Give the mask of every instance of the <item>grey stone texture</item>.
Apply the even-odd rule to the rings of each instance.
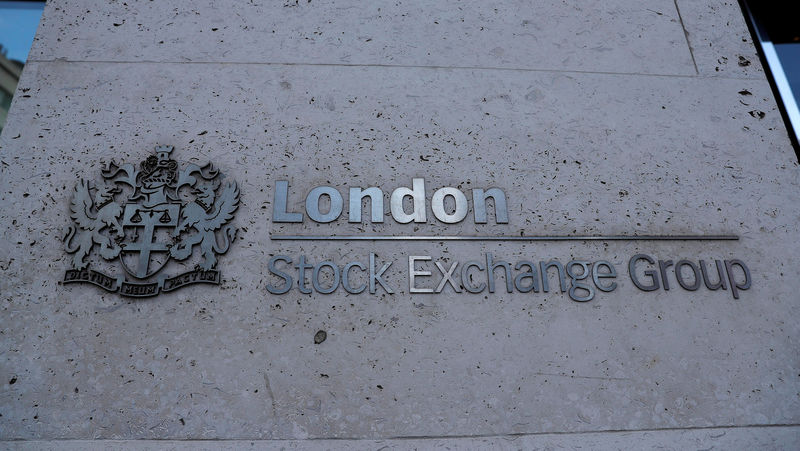
[[[73,440],[4,442],[9,449],[23,450],[106,451],[134,449],[143,451],[158,450],[174,451],[262,449],[301,450],[311,449],[364,451],[373,450],[441,449],[445,450],[476,449],[508,450],[599,449],[617,450],[646,449],[674,450],[695,449],[794,449],[790,446],[797,441],[798,428],[790,426],[770,427],[718,428],[703,429],[613,432],[565,434],[512,435],[479,437],[370,439],[268,440],[212,440],[190,441],[166,440]]]
[[[185,5],[163,2],[75,2],[49,1],[0,142],[0,345],[0,436],[10,448],[233,448],[255,441],[253,446],[304,448],[544,448],[562,446],[616,449],[646,447],[795,448],[799,440],[798,283],[800,198],[797,160],[736,2],[709,1],[505,2],[269,2],[203,1]],[[91,287],[58,283],[71,261],[61,243],[69,219],[69,199],[78,178],[95,178],[108,161],[139,163],[159,144],[174,145],[177,161],[214,164],[239,183],[243,199],[235,220],[240,236],[219,264],[224,280],[220,287],[196,286],[135,302]],[[408,294],[407,255],[427,255],[449,264],[482,259],[487,252],[505,260],[610,260],[616,267],[618,288],[582,304],[561,293],[505,293],[501,276],[495,293]],[[504,188],[509,201],[510,224],[440,223],[398,224],[388,216],[388,192],[424,176],[429,196],[437,187]],[[273,255],[306,256],[312,261],[367,262],[371,253],[392,264],[386,277],[395,292],[269,295],[267,262]],[[752,287],[735,300],[729,290],[688,292],[677,286],[645,294],[627,276],[627,260],[637,252],[672,260],[742,259],[752,271]],[[271,223],[275,181],[289,180],[291,208],[299,210],[312,187],[379,186],[387,193],[384,224]],[[736,234],[740,241],[502,243],[498,242],[290,242],[270,240],[270,234],[513,235]],[[328,332],[324,343],[313,342],[318,330]]]

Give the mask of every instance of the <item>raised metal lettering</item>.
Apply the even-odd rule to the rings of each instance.
[[[341,215],[343,206],[343,200],[341,195],[335,188],[327,186],[321,186],[311,190],[306,199],[305,206],[309,218],[316,222],[325,223],[331,222],[335,220]],[[330,209],[324,214],[320,212],[319,206],[320,196],[327,195],[330,200]]]
[[[494,201],[496,224],[503,224],[508,223],[508,209],[505,194],[500,188],[492,188],[487,190],[479,189],[473,189],[473,203],[475,223],[479,224],[483,224],[487,223],[487,199],[491,197]]]
[[[433,293],[433,288],[417,288],[415,282],[415,277],[428,277],[432,275],[431,271],[417,270],[415,267],[415,261],[431,261],[431,256],[408,256],[409,291],[409,293]]]
[[[468,202],[466,196],[458,189],[451,187],[444,187],[434,192],[431,202],[431,207],[435,217],[442,222],[451,224],[460,222],[465,218],[468,212]],[[445,199],[448,195],[454,198],[455,204],[455,210],[453,214],[448,214],[445,209]]]
[[[303,217],[302,213],[293,213],[287,212],[288,196],[288,181],[282,180],[276,181],[275,192],[275,196],[273,204],[273,217],[272,221],[276,223],[298,223],[303,221]]]
[[[360,188],[350,188],[349,193],[349,217],[348,222],[353,223],[362,223],[362,202],[365,197],[369,197],[370,201],[371,221],[375,223],[383,223],[383,191],[376,187],[371,187],[364,190]]]
[[[400,223],[408,223],[413,221],[419,223],[426,223],[426,218],[425,195],[424,179],[420,178],[413,178],[412,181],[413,190],[406,187],[400,187],[394,190],[391,196],[391,212],[394,219]],[[406,213],[403,205],[405,197],[412,197],[413,202],[412,213]]]

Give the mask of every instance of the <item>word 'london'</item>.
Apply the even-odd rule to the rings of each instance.
[[[425,182],[423,178],[412,178],[412,188],[402,187],[397,188],[391,193],[390,200],[391,214],[395,221],[402,224],[413,222],[418,223],[427,223]],[[328,186],[320,186],[312,189],[305,198],[305,212],[311,220],[321,223],[329,223],[339,218],[342,214],[344,202],[341,193],[335,188]],[[461,221],[468,215],[468,201],[466,195],[459,189],[452,187],[443,187],[434,192],[431,199],[431,209],[436,219],[444,223],[453,224]],[[370,202],[370,220],[374,223],[382,223],[384,219],[384,192],[376,186],[364,189],[352,186],[349,190],[349,202],[348,223],[362,223],[362,204],[367,197]],[[508,224],[508,213],[505,193],[499,187],[486,190],[477,188],[472,191],[475,224],[487,224],[487,212],[488,198],[494,201],[496,224]],[[273,223],[302,223],[304,217],[302,213],[288,212],[288,181],[278,180],[275,189],[275,201],[273,207]],[[322,196],[328,196],[330,207],[326,213],[321,213],[320,202]],[[412,211],[407,213],[404,202],[407,198],[411,199]],[[452,214],[446,207],[446,200],[449,196],[453,202]]]

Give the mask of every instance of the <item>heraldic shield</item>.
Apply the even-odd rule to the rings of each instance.
[[[219,255],[226,253],[236,236],[236,230],[230,223],[239,205],[239,190],[235,181],[227,181],[210,163],[202,167],[191,163],[182,168],[171,157],[172,146],[158,146],[153,153],[137,167],[131,164],[116,165],[113,161],[101,171],[102,179],[94,181],[80,180],[76,185],[70,205],[70,215],[74,223],[69,226],[64,241],[67,253],[72,254],[72,268],[66,271],[63,283],[89,283],[125,296],[148,297],[196,283],[219,284],[221,276],[216,268]],[[169,266],[182,267],[184,271],[172,276],[160,273]],[[114,274],[102,272],[110,267],[123,270]]]

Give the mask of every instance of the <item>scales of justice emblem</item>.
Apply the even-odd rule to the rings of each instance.
[[[102,179],[91,181],[82,179],[76,184],[70,205],[72,224],[68,228],[64,242],[67,253],[72,254],[72,268],[66,271],[63,283],[89,283],[124,296],[147,297],[197,283],[220,284],[220,274],[216,267],[219,255],[226,253],[236,236],[236,230],[230,223],[239,205],[239,191],[235,181],[224,181],[224,176],[209,163],[202,167],[190,163],[180,170],[178,162],[171,158],[173,146],[157,146],[152,154],[137,167],[129,163],[118,165],[113,161],[101,171]],[[184,271],[174,276],[158,274],[169,265],[183,267]],[[110,275],[97,269],[99,265],[121,267],[122,272]]]

